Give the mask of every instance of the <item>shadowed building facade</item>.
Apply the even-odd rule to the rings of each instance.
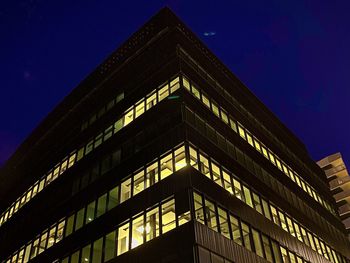
[[[332,193],[338,207],[339,214],[346,229],[349,238],[350,236],[350,177],[348,171],[340,153],[335,153],[324,158],[317,162],[317,163],[324,171],[327,177],[330,189]]]
[[[203,44],[170,10],[165,7],[112,54],[56,107],[25,141],[2,169],[0,179],[1,216],[0,221],[0,262],[116,262],[206,262],[297,262],[350,262],[350,246],[323,172],[309,156],[305,147]]]

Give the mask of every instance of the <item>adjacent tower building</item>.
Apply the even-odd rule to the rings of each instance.
[[[135,33],[60,103],[22,144],[1,171],[0,262],[55,262],[66,263],[89,262],[133,262],[172,263],[293,262],[341,263],[350,262],[350,245],[323,172],[309,156],[305,147],[211,52],[170,10],[165,8]]]
[[[336,153],[326,157],[316,163],[324,170],[327,177],[329,184],[330,189],[332,192],[334,198],[335,198],[339,213],[347,231],[348,236],[350,237],[350,177],[344,162],[340,153]]]

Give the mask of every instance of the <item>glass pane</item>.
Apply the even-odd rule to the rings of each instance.
[[[174,199],[171,199],[171,200],[163,204],[162,205],[162,210],[161,208],[162,216],[162,232],[163,234],[175,228],[176,226],[175,206]]]
[[[159,236],[159,208],[157,207],[151,210],[152,211],[147,212],[146,217],[146,226],[144,231],[146,234],[146,242],[158,236]]]
[[[133,219],[132,222],[132,234],[131,249],[143,244],[143,238],[145,230],[144,222],[144,218],[143,214]]]
[[[239,135],[244,139],[246,139],[245,135],[245,131],[243,127],[239,125],[238,127]]]
[[[56,226],[53,226],[49,231],[48,241],[47,246],[47,248],[51,247],[55,242],[56,232]]]
[[[107,196],[107,194],[106,194],[102,195],[102,196],[98,198],[97,204],[96,217],[98,217],[102,215],[106,212]]]
[[[283,262],[286,263],[290,263],[290,262],[287,251],[284,247],[280,247],[282,258]]]
[[[205,211],[207,226],[215,231],[218,231],[218,227],[216,215],[215,207],[213,203],[207,200],[205,200]]]
[[[189,147],[190,159],[190,165],[196,169],[198,169],[198,162],[197,151],[191,147]]]
[[[59,223],[56,235],[56,243],[62,240],[63,238],[63,233],[65,225],[65,221],[66,223],[65,219],[64,221],[62,221]]]
[[[178,218],[178,225],[180,226],[190,221],[191,219],[191,214],[188,210],[187,212],[185,212],[179,215]]]
[[[81,261],[79,262],[83,263],[90,262],[90,252],[91,246],[90,244],[86,246],[82,249],[81,257]]]
[[[225,237],[230,238],[230,234],[228,222],[227,212],[224,210],[220,208],[218,208],[219,223],[220,233],[225,236]]]
[[[216,163],[212,161],[211,163],[212,173],[212,177],[215,183],[216,183],[222,187],[221,177],[220,173],[220,169],[218,165],[217,163],[216,165]]]
[[[263,209],[265,217],[269,219],[270,221],[271,219],[271,214],[269,208],[269,206],[266,200],[262,198],[261,197]]]
[[[288,230],[284,214],[279,211],[278,212],[279,217],[281,224],[281,225],[284,231],[285,230],[287,233],[288,231]]]
[[[86,215],[85,224],[86,224],[94,220],[95,218],[95,204],[96,202],[94,201],[90,203],[89,203],[86,210]]]
[[[159,101],[163,100],[165,98],[169,95],[168,84],[167,84],[161,88],[158,92],[158,95]]]
[[[272,252],[271,249],[268,237],[264,235],[262,235],[262,241],[265,254],[265,256],[267,260],[267,261],[272,262],[273,262]]]
[[[184,86],[187,90],[190,90],[190,84],[188,80],[187,81],[187,77],[186,79],[183,75],[182,77],[182,81]]]
[[[100,263],[102,260],[102,252],[103,238],[99,238],[101,239],[96,240],[93,244],[92,262],[93,263]]]
[[[121,188],[121,203],[127,200],[131,197],[131,178],[128,179],[123,182],[122,181]]]
[[[287,215],[286,217],[286,221],[288,226],[289,232],[289,233],[295,237],[296,237],[296,235],[294,229],[292,220]]]
[[[174,169],[173,170],[172,153],[169,154],[161,159],[161,180],[162,180],[167,177],[171,174],[172,174]]]
[[[216,102],[212,101],[211,104],[213,113],[218,117],[220,118],[219,110],[218,106]]]
[[[234,188],[234,195],[241,200],[242,200],[242,192],[241,183],[235,179],[233,178],[232,177]]]
[[[146,102],[142,101],[140,103],[136,105],[135,112],[135,118],[139,117],[140,115],[144,113],[145,109],[145,103]]]
[[[186,166],[188,164],[186,164],[185,147],[183,146],[176,150],[175,151],[175,170],[177,171]]]
[[[253,192],[252,195],[253,193],[253,199],[255,210],[259,212],[261,214],[263,214],[262,210],[261,201],[260,203],[260,198],[257,194]]]
[[[250,232],[249,226],[242,222],[241,225],[242,229],[242,233],[243,237],[244,245],[248,250],[252,251],[251,243]]]
[[[67,221],[67,224],[65,232],[65,237],[66,237],[72,233],[74,228],[74,224],[75,214],[74,214],[70,216]]]
[[[146,169],[146,188],[147,188],[158,182],[158,162],[154,162],[153,164],[149,165]]]
[[[194,202],[195,216],[195,220],[203,224],[205,224],[204,219],[203,205],[202,201],[202,197],[198,194],[194,192],[193,194],[194,196]]]
[[[77,251],[73,254],[72,253],[70,263],[79,263],[79,257],[80,251],[79,250]]]
[[[232,195],[233,193],[231,182],[231,179],[229,173],[223,169],[222,168],[222,172],[224,185],[225,190],[229,191]]]
[[[109,191],[108,202],[108,210],[110,210],[115,207],[119,204],[119,187],[117,186],[115,187],[111,190]]]
[[[209,178],[210,178],[209,165],[209,163],[208,158],[201,154],[199,154],[200,161],[199,162],[199,168],[201,173],[202,173]]]
[[[270,205],[271,212],[272,216],[272,218],[275,224],[280,225],[279,219],[278,217],[276,208],[274,206]]]
[[[246,134],[247,140],[250,145],[254,147],[252,136],[247,132]]]
[[[83,208],[79,210],[77,214],[75,225],[75,231],[82,227],[84,222],[84,218],[85,208]]]
[[[133,194],[134,196],[139,193],[143,191],[144,189],[144,171],[142,170],[135,174],[133,180],[134,178],[134,187]]]
[[[113,231],[106,235],[105,240],[104,257],[104,262],[105,262],[115,257],[116,249],[116,243],[115,245],[116,236],[115,231]]]
[[[157,101],[156,97],[156,93],[154,93],[146,99],[146,110],[148,110],[155,105],[156,105]]]
[[[43,252],[46,248],[48,233],[49,232],[46,232],[42,234],[40,239],[39,248],[39,252],[38,252],[39,254]]]
[[[202,93],[202,101],[206,107],[208,107],[210,110],[210,102],[206,94]]]
[[[250,189],[249,189],[245,186],[243,184],[243,190],[245,199],[245,203],[252,207],[253,208],[254,208],[252,200],[251,192]]]
[[[272,249],[274,257],[276,263],[282,263],[282,260],[280,251],[279,246],[275,241],[271,241],[272,247]]]
[[[118,228],[118,238],[117,242],[118,246],[117,254],[118,256],[128,251],[129,249],[129,222],[123,225]]]
[[[192,85],[191,89],[192,87],[192,92],[195,97],[199,99],[200,99],[200,93],[198,89]]]
[[[263,250],[260,238],[260,236],[259,232],[254,229],[252,229],[252,234],[254,243],[255,251],[256,254],[261,257],[265,257],[264,256]]]
[[[238,219],[231,215],[230,214],[230,219],[231,229],[232,233],[233,241],[240,245],[242,245],[242,239],[240,230],[239,223]]]
[[[134,109],[132,108],[126,112],[123,117],[124,118],[124,122],[122,123],[124,123],[123,127],[127,126],[127,125],[133,121],[134,115]]]

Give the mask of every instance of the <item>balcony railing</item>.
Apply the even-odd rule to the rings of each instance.
[[[343,191],[334,195],[334,197],[337,203],[338,202],[339,202],[343,200],[349,198],[350,200],[350,189]]]

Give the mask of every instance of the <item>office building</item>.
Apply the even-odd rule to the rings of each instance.
[[[324,171],[327,177],[330,189],[336,202],[338,209],[339,214],[346,229],[348,235],[350,238],[350,177],[345,164],[340,153],[335,153],[320,160],[317,163]]]
[[[23,143],[1,171],[0,180],[1,215],[0,220],[0,257],[3,262],[116,262],[199,263],[266,262],[328,262],[339,263],[350,262],[350,245],[323,172],[309,156],[305,146],[255,97],[169,9],[165,8],[152,18],[101,64],[53,110]]]

